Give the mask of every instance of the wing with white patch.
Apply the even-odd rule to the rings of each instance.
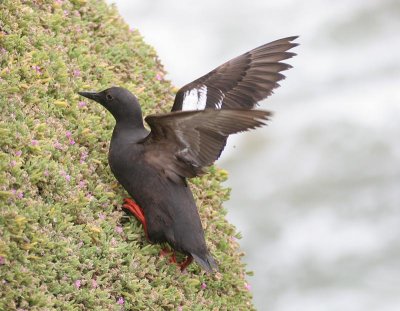
[[[237,57],[223,64],[207,74],[188,84],[181,88],[176,95],[172,111],[187,110],[201,110],[205,108],[219,109],[230,108],[239,108],[252,109],[261,100],[266,98],[279,86],[278,82],[286,77],[279,72],[292,68],[291,66],[280,61],[293,57],[296,54],[287,51],[299,44],[291,42],[298,38],[295,36],[274,41],[259,47]]]

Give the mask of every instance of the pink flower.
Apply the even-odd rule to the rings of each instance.
[[[158,81],[162,80],[162,75],[159,73],[157,73],[156,78]]]
[[[70,133],[72,132],[68,131],[65,133],[67,138],[70,138],[72,134]]]
[[[53,144],[54,148],[55,148],[59,150],[63,150],[63,147],[61,143],[57,141]]]
[[[75,143],[76,142],[72,139],[69,140],[70,145],[74,145]]]
[[[123,297],[119,297],[118,301],[116,302],[121,305],[124,304],[125,301],[124,301]]]
[[[114,248],[117,244],[117,242],[115,238],[113,237],[110,242],[110,243]]]
[[[177,311],[183,311],[183,307],[182,306],[178,306]]]
[[[102,213],[100,213],[98,216],[100,220],[103,220],[107,217]]]
[[[41,68],[39,66],[35,65],[31,67],[33,68],[32,69],[36,71],[36,73],[41,74],[42,72],[41,73]]]
[[[203,290],[207,288],[207,285],[203,282],[201,285],[201,287]]]
[[[63,0],[55,0],[54,2],[57,4],[61,5],[63,2]]]
[[[13,159],[10,163],[10,166],[13,167],[15,166],[17,162],[14,160]]]
[[[121,226],[117,226],[115,229],[116,232],[120,234],[124,233],[123,232],[123,228]]]
[[[18,191],[16,192],[16,196],[18,199],[22,199],[24,197],[24,193],[20,191]]]
[[[252,290],[251,289],[251,285],[245,282],[244,285],[245,289],[248,291]]]
[[[60,171],[61,176],[62,176],[69,182],[71,178],[71,176],[64,171],[62,171],[64,170]]]
[[[0,256],[0,265],[5,265],[5,258],[2,256]]]
[[[81,189],[85,187],[86,183],[85,181],[81,180],[80,182],[79,180],[78,187],[79,188]]]
[[[37,140],[33,139],[32,141],[31,139],[31,143],[33,146],[37,146],[39,142]]]
[[[88,157],[88,153],[85,151],[84,150],[81,154],[80,161],[81,164],[85,162],[86,158]]]
[[[45,177],[49,176],[49,171],[46,169],[43,174],[45,175],[43,176],[47,176]]]
[[[21,150],[17,150],[19,151],[16,151],[15,155],[18,157],[20,157],[22,155],[22,151]]]
[[[74,282],[74,285],[78,290],[81,286],[81,280],[77,280]]]
[[[98,286],[98,285],[95,279],[93,279],[92,282],[92,288],[97,288]]]
[[[78,69],[74,69],[73,71],[73,75],[76,77],[80,76],[81,74],[80,70]]]
[[[131,32],[134,32],[135,29],[132,27],[128,30]]]
[[[80,101],[78,104],[79,108],[82,108],[86,106],[86,103],[84,101]]]

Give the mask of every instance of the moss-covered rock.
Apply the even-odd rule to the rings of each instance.
[[[76,92],[85,89],[99,90],[115,85],[126,87],[137,95],[145,113],[168,111],[173,101],[173,87],[163,79],[164,72],[153,49],[144,43],[138,31],[131,31],[114,9],[97,0],[31,1],[6,0],[0,2],[0,143],[1,147],[0,162],[0,310],[122,310],[252,310],[251,297],[245,286],[245,270],[240,258],[235,230],[225,219],[222,202],[228,198],[229,191],[219,185],[227,177],[224,171],[212,168],[206,176],[193,180],[191,184],[195,194],[211,251],[220,264],[220,274],[207,275],[194,263],[185,274],[159,256],[160,246],[148,244],[137,220],[121,211],[122,199],[126,194],[116,182],[107,165],[107,151],[114,120],[100,105],[83,101]]]

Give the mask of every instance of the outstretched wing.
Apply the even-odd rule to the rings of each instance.
[[[179,183],[185,183],[184,178],[197,176],[203,173],[203,168],[212,164],[220,155],[226,143],[226,138],[231,134],[263,126],[271,115],[269,111],[256,110],[234,109],[219,110],[209,109],[197,111],[181,111],[147,116],[145,119],[152,131],[143,143],[145,148],[145,160],[164,174],[168,178],[173,181]]]
[[[205,108],[219,109],[224,108],[239,108],[252,109],[258,101],[266,98],[272,94],[273,90],[279,86],[278,82],[286,77],[279,72],[292,68],[291,66],[280,61],[293,57],[297,54],[287,51],[299,44],[291,42],[298,37],[294,36],[274,41],[256,48],[225,63],[205,75],[181,88],[176,95],[172,111],[201,110]]]

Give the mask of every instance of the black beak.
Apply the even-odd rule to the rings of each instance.
[[[95,92],[78,92],[78,94],[85,97],[89,99],[91,99],[97,102],[100,102],[100,98],[101,98],[100,94]]]

